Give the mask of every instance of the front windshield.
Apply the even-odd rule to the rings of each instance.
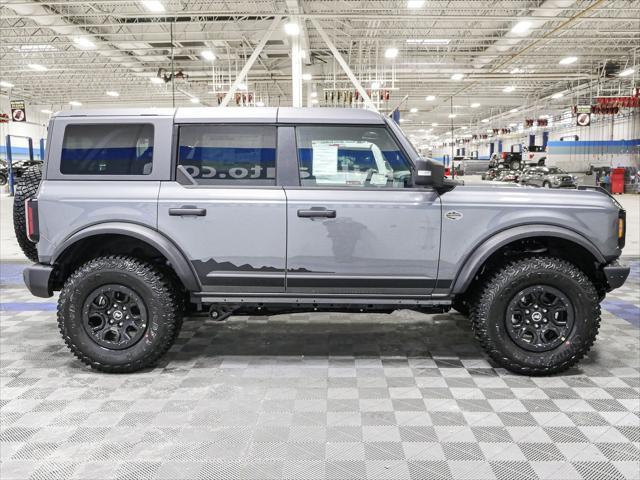
[[[566,173],[566,172],[559,168],[555,167],[548,168],[548,173],[553,174],[557,174]]]

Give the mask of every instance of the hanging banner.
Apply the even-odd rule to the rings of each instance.
[[[26,122],[26,111],[25,104],[24,100],[10,100],[11,117],[14,122]]]
[[[591,109],[591,105],[577,105],[575,111],[576,109],[576,113],[581,114],[590,114],[592,110]]]
[[[590,125],[591,115],[590,113],[578,113],[577,118],[577,126],[588,126]]]

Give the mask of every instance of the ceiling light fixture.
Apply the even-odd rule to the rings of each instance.
[[[372,90],[376,90],[380,89],[380,85],[381,86],[379,82],[375,82],[375,81],[371,83],[371,88]]]
[[[296,36],[300,34],[300,28],[298,24],[294,22],[289,22],[284,25],[284,30],[287,35],[292,36]]]
[[[385,58],[387,58],[391,59],[396,58],[399,52],[397,48],[393,47],[390,47],[385,50]]]
[[[158,13],[164,12],[165,8],[161,1],[157,0],[142,0],[142,2],[141,2],[146,9],[151,12]]]
[[[81,106],[82,106],[82,104],[81,102],[72,100],[72,101],[69,102],[69,105],[78,107]]]
[[[106,91],[106,95],[108,96],[115,97],[119,97],[119,93],[116,91]]]
[[[432,127],[436,127],[440,124],[436,123],[432,123],[431,125]]]
[[[425,101],[426,101],[430,102],[435,100],[437,98],[433,95],[429,95],[425,97]]]
[[[407,8],[410,9],[418,9],[423,7],[425,3],[425,0],[408,0],[407,3]]]
[[[502,91],[505,93],[510,93],[514,91],[515,91],[516,87],[514,86],[505,86]]]
[[[159,77],[151,77],[150,80],[151,83],[156,84],[161,84],[165,83],[163,79]]]
[[[407,39],[406,42],[407,44],[416,45],[446,45],[450,44],[451,40],[450,39],[436,38],[415,38],[411,39]]]
[[[311,94],[310,94],[312,98],[317,98],[318,94],[316,91],[312,91]]]
[[[453,80],[458,81],[463,79],[464,78],[464,74],[460,73],[453,73],[455,74],[451,75],[451,80]]]
[[[511,30],[511,32],[518,34],[526,34],[532,25],[532,22],[524,20],[519,22],[515,24]]]
[[[418,108],[414,107],[413,107],[411,108],[410,109],[410,113],[416,113],[418,112]]]
[[[264,107],[265,105],[266,104],[262,101],[257,101],[256,104],[257,107]]]
[[[237,90],[246,91],[247,89],[247,85],[244,83],[239,83],[237,86]]]
[[[559,64],[563,65],[567,65],[575,63],[578,59],[579,58],[574,56],[570,56],[564,58],[559,61]]]
[[[482,119],[481,122],[484,123],[489,123],[489,119]]]
[[[202,59],[203,58],[208,61],[215,61],[216,59],[216,57],[212,50],[205,50],[201,52]]]
[[[53,111],[47,109],[43,109],[42,108],[41,113],[50,115],[51,113],[52,115]]]
[[[516,67],[510,71],[510,74],[519,74],[524,73],[524,70],[520,68]]]
[[[509,112],[511,113],[515,113],[519,110],[516,108],[511,109]]]
[[[561,92],[557,92],[552,95],[551,98],[556,99],[562,98],[565,95]]]
[[[39,64],[28,64],[27,67],[35,71],[44,72],[42,71],[47,71],[48,69],[47,67]]]
[[[195,97],[191,97],[190,100],[191,103],[195,104],[199,104],[200,102],[199,98]]]
[[[76,46],[82,49],[92,49],[96,48],[96,46],[94,42],[85,37],[75,37],[73,40]]]
[[[301,77],[303,81],[308,81],[312,80],[312,75],[309,73],[303,73]]]
[[[619,77],[624,77],[632,75],[635,72],[635,68],[631,67],[624,70],[619,73],[618,74]]]
[[[11,88],[15,85],[7,81],[0,81],[0,87],[7,88]]]
[[[450,115],[449,113],[448,118],[454,118],[458,115],[453,113],[451,114]]]
[[[311,103],[314,104],[318,104],[318,100],[315,98],[313,99],[312,99]]]
[[[472,108],[477,108],[481,106],[481,104],[476,102],[477,103],[473,103],[469,106]]]

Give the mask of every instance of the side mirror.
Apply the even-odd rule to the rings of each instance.
[[[444,185],[444,165],[428,160],[420,159],[415,162],[415,172],[413,178],[414,185],[419,186],[432,186],[436,188],[440,187]]]

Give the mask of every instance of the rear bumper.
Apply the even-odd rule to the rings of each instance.
[[[34,264],[24,269],[23,273],[23,277],[25,284],[29,290],[34,296],[46,298],[53,296],[53,291],[51,287],[51,281],[54,270],[52,266],[43,264]]]
[[[615,261],[603,267],[603,272],[606,278],[608,285],[608,291],[618,288],[623,285],[627,278],[630,272],[630,266],[620,264],[618,261]]]

